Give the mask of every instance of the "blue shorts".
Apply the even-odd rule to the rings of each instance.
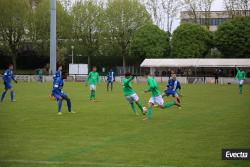
[[[52,94],[55,98],[57,100],[61,99],[60,98],[64,99],[68,99],[68,95],[64,93],[52,93]]]
[[[4,83],[5,89],[8,90],[6,89],[11,89],[12,87],[11,83],[5,82]]]
[[[165,90],[164,93],[168,96],[173,95],[171,96],[176,96],[177,94],[177,92],[173,90]]]
[[[113,81],[109,81],[108,79],[107,83],[113,83]]]

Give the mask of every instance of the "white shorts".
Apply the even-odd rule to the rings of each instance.
[[[92,84],[90,86],[90,90],[96,90],[96,85]]]
[[[244,80],[240,80],[239,83],[241,85],[245,84],[244,83]]]
[[[164,101],[161,95],[160,96],[152,97],[149,99],[149,103],[161,105],[165,104],[164,103]]]
[[[126,96],[126,98],[129,103],[131,103],[139,101],[139,98],[137,94],[136,93],[128,96]]]

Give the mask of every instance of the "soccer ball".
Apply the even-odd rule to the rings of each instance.
[[[147,111],[147,107],[143,107],[143,112],[146,113]]]

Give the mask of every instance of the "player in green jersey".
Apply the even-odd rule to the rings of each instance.
[[[97,68],[95,67],[93,67],[91,72],[89,73],[86,83],[87,86],[89,83],[90,87],[90,100],[94,100],[95,102],[96,98],[96,86],[98,82],[99,84],[100,80],[99,73],[97,72]]]
[[[135,114],[139,115],[136,109],[135,104],[137,105],[143,114],[144,114],[143,109],[143,107],[139,101],[139,97],[138,96],[132,88],[131,85],[131,81],[135,78],[134,74],[132,77],[130,72],[126,72],[128,73],[125,73],[125,77],[122,81],[123,91],[123,93],[127,100],[130,104],[132,109]]]
[[[238,81],[239,83],[239,92],[241,95],[243,91],[243,87],[244,81],[246,77],[246,73],[242,70],[241,70],[236,66],[237,73],[235,77]]]
[[[154,104],[156,104],[162,109],[170,108],[170,107],[175,105],[179,107],[180,107],[180,104],[176,101],[172,101],[164,103],[164,101],[162,97],[157,83],[153,77],[151,76],[149,71],[148,70],[145,74],[145,79],[146,77],[149,88],[143,92],[146,92],[144,93],[150,92],[153,94],[149,100],[148,104],[148,108],[146,112],[147,113],[147,117],[144,119],[151,119],[152,117],[153,108]]]

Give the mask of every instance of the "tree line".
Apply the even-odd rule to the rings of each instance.
[[[190,10],[190,13],[197,17],[195,11],[197,6],[209,12],[211,7],[212,1],[200,6],[193,3],[198,1],[178,1],[168,0],[164,1],[154,0],[111,0],[107,1],[95,0],[79,0],[74,3],[68,0],[57,1],[57,60],[59,64],[64,64],[74,45],[74,51],[88,58],[89,65],[91,65],[91,58],[98,56],[121,56],[125,69],[127,57],[138,58],[161,58],[165,57],[180,58],[213,57],[249,57],[250,53],[250,21],[248,17],[238,17],[234,15],[236,6],[234,6],[234,9],[227,7],[234,17],[222,24],[216,32],[209,32],[207,27],[194,23],[183,23],[171,34],[173,19],[177,17],[180,7]],[[0,52],[4,55],[8,55],[12,57],[12,62],[16,67],[16,58],[23,49],[28,46],[35,52],[37,56],[49,56],[50,18],[50,0],[0,0]],[[163,14],[165,19],[161,19]],[[164,14],[159,13],[164,12]]]

